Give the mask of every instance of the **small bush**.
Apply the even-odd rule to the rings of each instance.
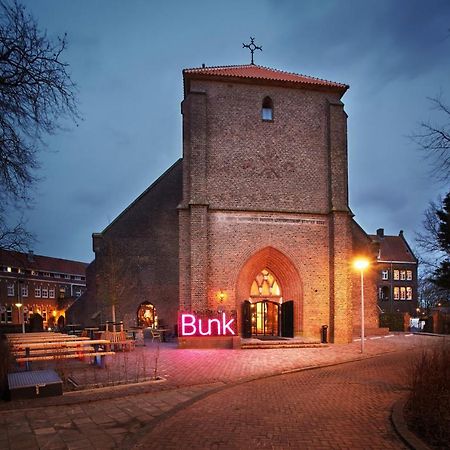
[[[409,428],[429,444],[437,448],[449,448],[450,443],[450,344],[445,342],[444,344],[429,351],[424,351],[414,363],[412,368],[411,391],[407,407],[407,417]]]
[[[12,369],[12,365],[14,360],[12,356],[8,342],[0,336],[0,398],[4,399],[7,397],[8,391],[7,379],[7,375]]]

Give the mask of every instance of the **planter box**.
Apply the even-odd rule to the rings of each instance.
[[[55,371],[51,370],[41,370],[39,371],[28,371],[8,374],[8,383],[11,400],[28,399],[53,396],[62,395],[62,381]]]

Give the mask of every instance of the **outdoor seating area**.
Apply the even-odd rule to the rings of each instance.
[[[6,338],[11,348],[11,352],[18,364],[25,364],[26,370],[31,370],[31,363],[35,361],[52,361],[76,358],[80,360],[84,360],[89,359],[93,364],[101,367],[105,367],[105,357],[116,353],[111,350],[111,341],[104,339],[92,339],[91,338],[52,332],[38,332],[40,333],[18,334],[7,334]]]

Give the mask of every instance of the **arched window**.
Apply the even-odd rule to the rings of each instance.
[[[277,297],[281,296],[281,291],[278,283],[274,276],[266,269],[264,269],[258,274],[252,284],[250,296],[253,297]]]
[[[261,116],[263,121],[272,121],[273,119],[273,102],[271,98],[269,97],[265,97],[262,104]]]
[[[151,327],[156,328],[158,324],[158,319],[154,305],[149,302],[144,302],[140,304],[137,313],[137,318],[138,326]]]

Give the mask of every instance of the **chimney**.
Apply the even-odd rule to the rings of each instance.
[[[28,254],[27,256],[28,262],[32,263],[33,261],[34,263],[34,251],[30,250],[28,250]]]
[[[378,237],[383,238],[384,236],[384,228],[380,228],[378,229],[377,229],[376,233]]]
[[[404,231],[402,230],[400,230],[399,235],[400,237],[404,237],[403,236]]]

